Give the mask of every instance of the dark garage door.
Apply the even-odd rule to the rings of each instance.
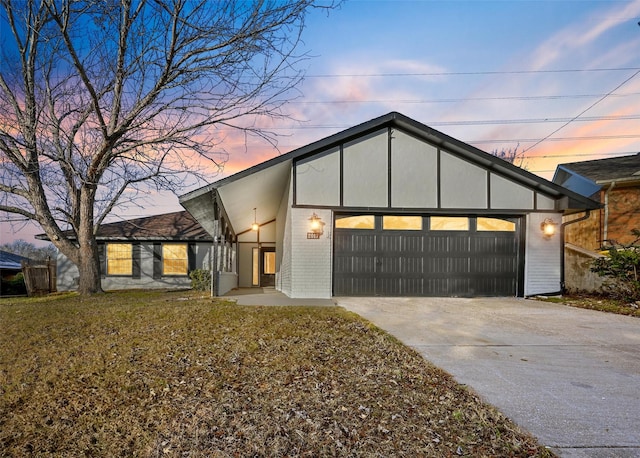
[[[354,216],[337,216],[334,234],[334,295],[339,296],[514,296],[519,295],[520,250],[519,235],[521,221],[517,218],[476,217],[444,217],[358,215]]]

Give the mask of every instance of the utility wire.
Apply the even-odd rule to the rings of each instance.
[[[300,105],[311,104],[383,104],[387,103],[400,104],[426,104],[449,103],[468,102],[477,101],[516,100],[525,101],[548,100],[572,99],[601,97],[606,94],[575,94],[571,95],[549,95],[527,96],[505,96],[483,97],[456,98],[440,99],[403,99],[357,100],[296,100],[288,102],[290,104],[296,104]],[[609,97],[624,97],[640,95],[637,91],[633,93],[617,94],[610,94]]]
[[[595,102],[588,107],[577,115],[556,129],[545,137],[541,139],[535,143],[531,146],[523,150],[523,153],[529,151],[548,139],[568,125],[576,120],[580,117],[585,113],[594,107],[607,98],[607,97],[627,83],[640,73],[640,70],[637,70],[636,72],[617,86]]]
[[[428,76],[454,76],[477,75],[502,75],[525,74],[571,73],[602,72],[640,70],[640,67],[622,67],[620,68],[575,69],[541,70],[525,70],[503,71],[480,71],[458,72],[431,72],[409,73],[381,73],[359,74],[313,74],[303,76],[306,78],[329,78],[352,77],[405,77]]]

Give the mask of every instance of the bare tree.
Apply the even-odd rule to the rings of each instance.
[[[515,148],[503,149],[499,151],[497,149],[492,151],[491,154],[510,163],[526,170],[526,165],[524,162],[524,151],[522,152],[518,151],[520,145],[519,144],[514,147]]]
[[[308,10],[318,7],[313,0],[282,2],[278,0],[235,1],[179,0],[2,0],[0,16],[10,41],[2,44],[3,53],[0,73],[0,211],[12,213],[37,222],[57,248],[80,268],[80,294],[101,292],[95,230],[115,207],[128,203],[145,185],[176,191],[189,172],[197,173],[193,161],[204,158],[218,168],[226,159],[223,130],[236,129],[274,141],[270,133],[255,126],[259,117],[286,117],[282,109],[302,76],[295,66],[307,56],[296,54]]]
[[[15,254],[32,260],[43,261],[49,259],[56,259],[56,248],[50,243],[43,247],[38,247],[34,244],[21,239],[19,239],[12,242],[0,245],[0,250]]]

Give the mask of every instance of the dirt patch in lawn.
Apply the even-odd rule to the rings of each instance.
[[[122,292],[87,298],[65,295],[44,299],[14,299],[0,302],[0,455],[5,456],[456,456],[551,456],[550,452],[466,388],[385,333],[355,315],[334,307],[242,307],[190,293],[144,292]]]

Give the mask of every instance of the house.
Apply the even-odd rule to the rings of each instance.
[[[553,182],[600,203],[600,208],[567,217],[565,235],[566,248],[565,254],[567,289],[574,290],[599,291],[603,280],[589,271],[593,259],[602,255],[598,252],[615,245],[630,245],[637,238],[631,233],[632,229],[640,229],[640,153],[618,157],[562,164],[558,165],[553,178]]]
[[[29,259],[6,251],[0,250],[0,296],[3,296],[17,294],[25,294],[26,292],[24,281],[20,280],[18,274],[22,273],[22,264],[30,261]]]
[[[558,165],[553,178],[553,182],[601,203],[602,207],[590,213],[589,218],[567,229],[565,238],[567,242],[595,251],[614,245],[628,245],[636,239],[631,233],[631,229],[640,229],[640,153],[637,154],[603,159],[562,164]]]
[[[198,268],[210,269],[213,239],[187,211],[182,211],[101,225],[96,236],[98,246],[103,290],[135,288],[177,288],[190,286],[189,272]],[[78,268],[59,252],[57,259],[57,286],[59,291],[74,290],[78,285]]]
[[[6,251],[0,250],[0,277],[4,280],[13,280],[18,274],[22,272],[22,263],[25,262],[25,263],[29,262],[29,259]]]
[[[220,294],[234,287],[272,286],[293,298],[345,296],[526,296],[560,292],[563,282],[563,238],[561,222],[564,215],[598,208],[598,203],[585,196],[548,181],[394,111],[275,158],[181,196],[180,203],[216,241],[216,283]]]

